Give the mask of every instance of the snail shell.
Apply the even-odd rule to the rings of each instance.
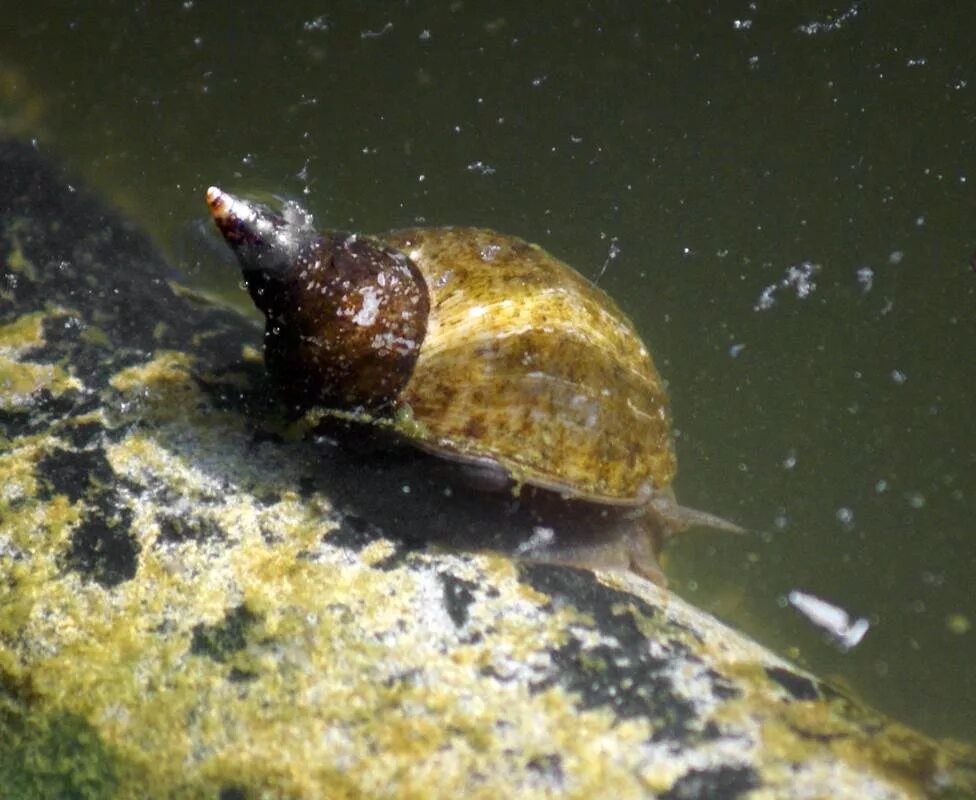
[[[725,521],[675,506],[669,488],[676,469],[666,392],[648,352],[631,322],[605,293],[537,245],[486,229],[440,227],[393,231],[378,237],[314,230],[309,217],[292,208],[285,216],[212,187],[206,197],[215,223],[238,256],[250,294],[267,319],[265,346],[266,365],[293,404],[337,409],[361,421],[389,425],[412,444],[439,456],[498,469],[515,481],[590,503],[651,509],[674,530],[694,521],[714,525]]]

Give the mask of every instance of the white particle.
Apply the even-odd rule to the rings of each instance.
[[[792,289],[798,299],[804,299],[811,295],[816,288],[815,276],[821,269],[821,265],[808,261],[804,261],[786,268],[785,276],[778,281],[765,287],[754,305],[754,310],[758,311],[767,310],[774,305],[776,291]]]
[[[466,168],[469,171],[478,173],[482,175],[491,175],[497,172],[495,168],[479,160],[468,164]]]
[[[916,491],[909,494],[907,498],[910,506],[915,509],[922,509],[926,504],[926,497],[921,493]]]
[[[843,609],[813,595],[795,590],[788,594],[789,603],[812,622],[836,638],[844,649],[851,649],[860,643],[869,628],[869,622],[864,618],[858,618],[852,622],[849,614]]]
[[[488,244],[481,249],[479,254],[481,259],[486,262],[490,262],[493,261],[502,248],[499,244]]]
[[[368,286],[360,289],[360,295],[362,298],[362,306],[352,318],[353,322],[361,326],[368,326],[373,324],[377,317],[380,305],[380,298],[376,290]]]
[[[522,543],[516,548],[516,552],[521,555],[544,547],[550,544],[555,538],[555,531],[552,527],[535,526],[530,537]]]

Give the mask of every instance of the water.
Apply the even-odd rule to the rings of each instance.
[[[969,394],[976,385],[976,297],[973,141],[976,125],[976,69],[970,37],[976,9],[964,3],[635,3],[537,2],[533,3],[345,3],[239,4],[236,14],[193,1],[169,6],[35,2],[8,15],[0,37],[0,96],[6,122],[70,165],[146,226],[193,284],[249,305],[222,250],[208,240],[202,192],[212,182],[257,196],[298,198],[325,224],[370,231],[420,223],[485,225],[536,240],[596,280],[633,316],[670,382],[681,470],[676,486],[682,502],[730,517],[758,531],[747,538],[701,532],[673,544],[667,565],[678,592],[763,642],[851,688],[874,705],[935,735],[976,740],[976,629],[974,496],[976,441]],[[861,642],[846,650],[788,603],[792,591],[815,596],[870,624]]]

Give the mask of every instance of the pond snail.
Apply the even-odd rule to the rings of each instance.
[[[279,213],[211,186],[205,197],[216,226],[238,257],[251,298],[266,317],[265,358],[267,369],[289,402],[300,407],[331,409],[356,422],[391,429],[403,440],[434,455],[492,472],[514,485],[592,506],[631,509],[629,516],[641,519],[641,540],[628,556],[630,569],[660,583],[664,580],[656,559],[665,538],[693,523],[728,530],[742,530],[719,517],[678,506],[670,487],[676,468],[665,389],[649,354],[631,322],[603,291],[537,245],[486,229],[458,227],[413,228],[374,236],[314,230],[310,216],[291,203]]]

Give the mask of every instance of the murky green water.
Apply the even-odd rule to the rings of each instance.
[[[976,740],[976,434],[970,397],[976,386],[976,273],[968,262],[976,244],[976,62],[971,41],[976,9],[969,3],[560,3],[342,3],[240,4],[235,15],[207,4],[22,3],[0,30],[3,105],[44,151],[63,158],[146,226],[196,286],[235,293],[237,276],[203,224],[206,185],[302,198],[323,223],[372,231],[420,222],[486,225],[538,241],[603,285],[635,319],[671,383],[681,468],[679,498],[768,533],[744,538],[702,533],[674,544],[668,565],[678,592],[773,647],[850,686],[879,708],[935,734]],[[845,653],[786,603],[791,589],[812,593],[869,620],[871,627],[861,644]]]

